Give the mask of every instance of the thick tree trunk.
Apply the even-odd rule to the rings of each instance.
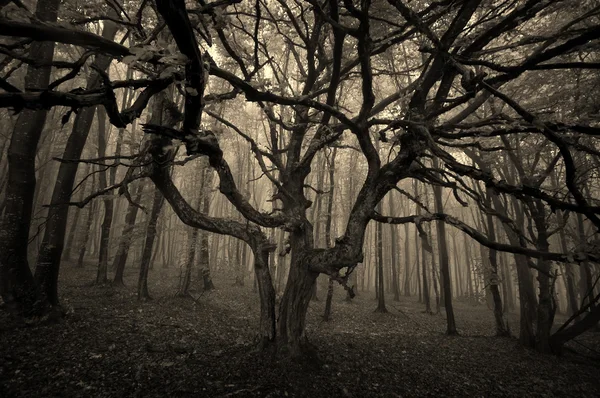
[[[57,287],[61,256],[64,245],[65,231],[68,218],[69,206],[65,204],[69,202],[79,163],[61,163],[52,197],[52,205],[49,209],[45,232],[41,247],[39,252],[35,275],[36,280],[39,284],[43,294],[53,306],[59,306],[59,301]],[[82,108],[76,115],[71,134],[68,139],[64,153],[62,157],[66,159],[79,159],[84,146],[94,117],[95,107]],[[105,20],[102,36],[110,41],[114,38],[118,29],[117,24]],[[105,71],[113,58],[98,53],[93,64],[100,70]],[[93,89],[98,88],[102,82],[98,73],[93,71],[87,82],[87,89]]]
[[[305,331],[305,320],[313,289],[318,273],[313,272],[308,269],[308,265],[304,261],[304,252],[297,249],[294,251],[296,244],[293,239],[303,239],[296,237],[292,237],[291,265],[287,282],[280,304],[278,322],[277,326],[279,345],[284,354],[288,354],[292,356],[301,356],[307,353],[307,349],[311,350],[304,333]]]
[[[29,267],[27,252],[36,183],[35,172],[35,157],[38,145],[45,123],[47,114],[47,110],[21,110],[13,132],[7,154],[8,165],[4,207],[4,215],[1,220],[0,229],[0,292],[4,302],[13,307],[17,313],[28,315],[43,312],[45,307],[45,296],[41,294]],[[25,78],[25,86],[27,90],[43,90],[49,85],[51,66],[40,67],[28,66]],[[55,42],[33,42],[30,47],[28,57],[36,60],[43,64],[49,64],[53,58]],[[56,22],[60,0],[38,0],[35,15],[41,21]]]

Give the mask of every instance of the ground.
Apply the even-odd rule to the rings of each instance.
[[[253,397],[416,397],[420,396],[529,397],[600,397],[600,361],[590,358],[600,340],[600,333],[591,333],[580,340],[592,351],[576,346],[587,355],[545,356],[519,348],[515,339],[493,337],[493,315],[485,306],[456,302],[456,318],[461,337],[444,336],[445,321],[442,315],[422,314],[422,305],[409,297],[395,303],[388,297],[389,314],[373,313],[376,303],[371,293],[362,292],[350,303],[345,302],[341,291],[336,291],[332,322],[326,323],[321,320],[325,300],[312,302],[307,319],[309,340],[318,347],[321,365],[307,364],[263,355],[254,350],[258,299],[251,286],[235,287],[229,278],[215,278],[217,290],[204,294],[196,293],[193,299],[174,298],[176,280],[160,269],[153,270],[150,285],[154,300],[140,303],[136,299],[133,286],[136,276],[133,272],[126,278],[129,288],[121,291],[108,286],[89,286],[89,280],[94,274],[93,268],[65,269],[61,278],[61,298],[69,313],[63,323],[33,327],[16,324],[0,311],[0,397]]]

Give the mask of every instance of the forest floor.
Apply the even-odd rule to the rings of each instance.
[[[134,290],[136,275],[130,274],[127,279],[129,288],[120,290],[109,286],[90,286],[89,279],[95,273],[92,268],[77,270],[65,268],[60,280],[62,302],[69,314],[62,323],[32,327],[16,324],[0,311],[0,397],[312,397],[417,397],[422,396],[527,397],[600,397],[600,360],[590,358],[600,348],[600,333],[589,333],[574,347],[587,355],[545,356],[520,348],[515,339],[493,337],[493,315],[484,305],[476,306],[458,302],[455,309],[460,337],[444,336],[445,320],[443,314],[427,315],[414,297],[402,297],[399,303],[388,297],[388,314],[373,313],[376,303],[371,292],[360,294],[351,302],[344,302],[343,291],[337,290],[330,323],[323,322],[324,291],[320,291],[321,301],[312,301],[307,320],[307,333],[311,342],[317,345],[322,362],[319,366],[272,358],[255,352],[253,341],[257,325],[258,299],[251,286],[234,288],[230,279],[215,278],[216,290],[193,296],[197,299],[178,299],[173,297],[177,280],[158,269],[151,271],[150,289],[154,299],[147,302],[137,302]],[[518,326],[512,314],[512,329],[516,334]],[[586,351],[580,343],[592,349]]]

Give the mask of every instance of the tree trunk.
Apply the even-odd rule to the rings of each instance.
[[[325,243],[327,248],[332,247],[332,236],[331,229],[332,231],[333,209],[335,183],[335,161],[337,153],[337,148],[333,148],[330,159],[328,157],[329,175],[329,189],[327,197],[327,207],[325,229]],[[329,278],[328,285],[325,309],[323,318],[325,321],[329,321],[331,315],[331,311],[334,288],[334,282],[332,278]]]
[[[496,336],[509,336],[509,332],[504,320],[502,302],[498,285],[499,280],[498,273],[497,251],[489,248],[490,279],[488,282],[493,301],[493,308],[496,326]],[[490,213],[486,213],[486,218],[488,234],[488,238],[492,241],[497,241],[493,217]],[[486,207],[491,208],[491,200],[490,196],[494,194],[490,188],[486,188],[484,203]]]
[[[446,238],[445,223],[439,220],[437,223],[438,252],[440,269],[442,277],[444,304],[447,320],[447,335],[454,335],[458,334],[456,328],[455,320],[452,303],[451,279],[449,263],[449,259]],[[433,188],[434,194],[434,199],[436,212],[440,213],[444,213],[444,209],[442,199],[442,188],[435,184]],[[437,158],[434,158],[434,168],[438,168],[438,163]]]
[[[307,343],[305,333],[305,320],[313,289],[318,273],[310,271],[304,261],[305,255],[299,240],[304,240],[303,232],[290,232],[290,238],[292,247],[291,252],[291,260],[290,269],[286,286],[281,300],[277,328],[279,345],[284,352],[282,353],[295,357],[301,356],[310,351],[310,347]]]
[[[180,280],[179,286],[176,295],[178,297],[189,297],[189,289],[191,282],[191,277],[192,269],[195,257],[198,238],[199,229],[193,228],[190,232],[188,240],[187,256]]]
[[[397,225],[390,225],[391,247],[390,245],[391,255],[391,277],[392,281],[391,286],[394,296],[393,301],[400,301],[400,292],[398,270],[398,253],[400,245],[400,242],[398,242],[398,238]],[[394,205],[390,195],[388,203],[390,216],[394,216],[395,212]]]
[[[101,231],[98,266],[95,284],[104,284],[108,282],[108,263],[110,239],[110,235],[113,215],[114,205],[113,198],[103,199],[104,210],[104,214]],[[108,139],[108,132],[106,126],[106,114],[103,108],[97,108],[98,124],[98,157],[102,158],[106,156],[107,143]],[[99,173],[100,189],[108,186],[108,183],[105,172]]]
[[[156,235],[157,227],[156,229],[159,214],[164,202],[164,197],[158,188],[156,188],[154,193],[153,204],[152,208],[146,229],[146,236],[142,253],[139,277],[138,279],[137,294],[138,300],[146,300],[151,298],[148,289],[148,276],[153,248]]]
[[[86,206],[88,211],[84,230],[80,248],[79,251],[78,258],[76,266],[81,269],[84,265],[83,262],[86,251],[91,229],[93,224],[95,211],[96,207],[96,202],[92,201]],[[94,192],[96,188],[95,179],[95,174],[92,174],[90,186],[91,187],[90,192]],[[92,173],[94,168],[91,168]]]
[[[580,265],[580,283],[582,302],[582,306],[591,303],[592,309],[595,305],[592,299],[594,297],[593,290],[593,280],[589,262],[583,261]],[[583,216],[579,213],[577,213],[577,220],[578,242],[579,245],[582,249],[587,244],[584,226]]]
[[[375,312],[384,313],[388,313],[385,303],[384,279],[383,242],[383,226],[381,223],[377,223],[376,228],[376,236],[377,258],[377,268],[378,276],[377,281],[378,303]],[[382,208],[381,202],[377,205],[376,209],[377,213],[381,213],[381,206]]]
[[[407,222],[404,229],[405,233],[404,237],[405,241],[404,256],[405,265],[404,270],[404,296],[409,298],[411,294],[410,289],[410,282],[411,277],[410,272],[410,248],[409,229],[409,225]]]
[[[66,242],[65,249],[63,253],[63,259],[66,261],[70,261],[74,242],[76,233],[78,229],[79,223],[79,218],[82,212],[82,209],[78,208],[74,210],[74,216],[71,224],[71,228],[68,235]],[[80,194],[79,201],[83,200],[85,196],[85,188],[87,184],[83,184],[80,188]],[[86,164],[84,174],[83,172],[84,178],[89,174],[90,166],[89,164]]]
[[[29,110],[25,109],[20,112],[13,132],[7,154],[8,166],[7,186],[5,192],[4,213],[0,226],[0,292],[4,302],[14,308],[17,313],[27,316],[42,313],[46,307],[46,299],[36,283],[29,267],[27,252],[36,183],[35,172],[35,159],[37,148],[45,123],[47,114],[46,110]],[[48,86],[52,68],[48,66],[40,67],[28,66],[24,84],[27,90],[43,90]],[[32,42],[28,56],[46,65],[52,61],[54,52],[55,42]],[[56,22],[60,0],[38,0],[35,15],[41,21],[52,23]]]
[[[536,317],[537,307],[537,301],[535,297],[535,289],[533,284],[533,280],[528,263],[528,259],[523,255],[514,254],[517,272],[520,310],[520,322],[519,341],[523,346],[533,348],[535,345],[535,334],[533,328],[533,322]],[[514,231],[508,226],[504,224],[505,231],[511,245],[519,246],[523,244]],[[524,217],[522,209],[515,203],[515,223],[518,228],[524,230]],[[497,195],[492,195],[492,201],[496,210],[507,215],[505,207],[502,203]]]
[[[124,286],[124,272],[135,228],[135,224],[139,208],[131,203],[129,202],[125,218],[125,224],[123,228],[116,255],[113,260],[112,268],[115,269],[115,275],[113,281],[113,285],[120,287]],[[141,200],[144,187],[144,181],[141,181],[136,184],[136,187],[133,193],[132,199],[137,205]]]
[[[35,274],[36,280],[39,284],[43,294],[53,306],[59,306],[59,301],[57,287],[61,256],[64,245],[65,232],[69,208],[67,204],[70,198],[79,163],[61,163],[57,179],[52,196],[52,205],[49,210],[44,237],[39,253]],[[79,159],[87,138],[94,117],[95,107],[88,107],[80,110],[76,115],[71,134],[68,139],[64,153],[62,157],[66,159]],[[117,24],[105,20],[102,35],[105,39],[113,40],[118,29]],[[94,63],[95,67],[103,71],[107,69],[112,59],[109,55],[97,54]],[[102,80],[97,71],[93,71],[87,81],[87,89],[94,89],[100,86]]]

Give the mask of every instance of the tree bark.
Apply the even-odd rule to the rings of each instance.
[[[330,159],[328,157],[329,175],[328,174],[329,182],[329,188],[327,198],[327,207],[325,229],[325,243],[327,248],[332,247],[332,232],[331,234],[333,215],[333,204],[335,193],[334,191],[335,187],[335,164],[337,152],[337,148],[333,148]],[[334,280],[330,277],[328,281],[328,285],[326,301],[323,318],[326,322],[330,320],[332,303],[334,290]]]
[[[195,257],[199,231],[197,228],[193,228],[189,234],[188,240],[187,255],[180,279],[180,281],[176,295],[178,297],[189,297],[189,289],[191,282],[191,277],[192,269]]]
[[[377,258],[377,275],[378,275],[376,288],[378,293],[378,303],[375,312],[382,313],[388,313],[385,303],[384,274],[383,247],[383,227],[382,223],[377,223],[376,228],[376,236]],[[377,206],[376,211],[381,213],[381,206],[382,208],[381,201]]]
[[[124,272],[130,248],[134,233],[137,216],[139,209],[139,207],[129,202],[126,213],[125,220],[125,224],[122,231],[116,255],[113,260],[112,268],[115,269],[115,275],[113,281],[113,285],[120,287],[124,286]],[[141,201],[144,185],[145,185],[143,180],[136,183],[132,198],[133,202],[137,204]]]
[[[148,276],[154,243],[156,236],[158,218],[164,202],[164,196],[157,187],[154,192],[153,203],[146,230],[145,239],[141,260],[140,271],[138,279],[137,292],[137,296],[138,300],[146,300],[151,298],[148,289]]]
[[[95,284],[106,284],[108,281],[108,263],[110,239],[110,235],[113,215],[114,205],[112,198],[103,199],[104,211],[103,221],[101,227],[101,232],[99,254],[97,273]],[[106,155],[107,144],[108,138],[108,132],[106,126],[106,116],[104,108],[97,108],[98,124],[98,157],[103,159]],[[108,183],[105,172],[99,174],[100,188],[102,189],[109,185]]]
[[[493,300],[493,308],[496,326],[496,336],[509,336],[509,332],[504,320],[502,301],[498,285],[499,281],[498,270],[497,251],[489,248],[490,279],[488,282]],[[488,234],[488,238],[493,241],[497,241],[493,217],[490,213],[486,213],[486,218]],[[487,187],[485,194],[485,206],[489,208],[491,207],[491,197],[494,193]]]
[[[447,321],[447,329],[446,333],[449,335],[454,335],[458,334],[456,327],[452,303],[451,279],[450,272],[449,259],[446,238],[445,223],[441,221],[437,221],[437,235],[439,262],[442,277],[444,304]],[[433,188],[434,194],[434,199],[436,212],[440,213],[444,213],[444,208],[442,200],[442,188],[436,184]],[[437,158],[434,158],[433,166],[437,169],[439,167]]]
[[[65,232],[69,208],[68,204],[79,164],[67,162],[60,165],[57,179],[52,196],[52,205],[49,209],[45,232],[41,247],[39,252],[35,275],[36,280],[39,284],[43,294],[53,306],[59,306],[59,301],[57,287],[61,256],[64,245]],[[82,108],[76,115],[71,134],[68,139],[63,158],[68,159],[79,159],[84,146],[94,117],[95,107]],[[102,36],[106,39],[113,41],[119,26],[110,21],[105,21]],[[104,71],[108,68],[112,60],[110,56],[98,54],[94,61],[95,68]],[[87,81],[87,89],[94,89],[99,87],[102,81],[97,71],[93,71]]]
[[[22,110],[17,120],[7,153],[8,169],[7,187],[5,192],[4,213],[0,226],[0,292],[4,302],[13,307],[17,313],[27,316],[44,312],[46,307],[46,297],[42,294],[30,270],[27,255],[28,243],[36,184],[35,171],[35,157],[38,145],[45,123],[47,114],[47,110]],[[50,81],[51,67],[47,66],[41,67],[28,66],[25,78],[25,87],[28,91],[46,89]],[[52,23],[57,21],[60,0],[38,0],[35,15],[41,21]],[[32,42],[28,56],[47,65],[53,60],[55,42]]]
[[[93,201],[87,204],[87,208],[88,212],[81,242],[78,255],[78,259],[76,264],[77,268],[81,268],[85,265],[83,263],[84,258],[87,248],[87,244],[89,239],[92,226],[94,220],[94,216],[97,202]],[[90,189],[90,193],[94,193],[97,188],[96,183],[96,177],[95,173],[91,176]],[[94,167],[92,167],[91,170],[93,172]]]

